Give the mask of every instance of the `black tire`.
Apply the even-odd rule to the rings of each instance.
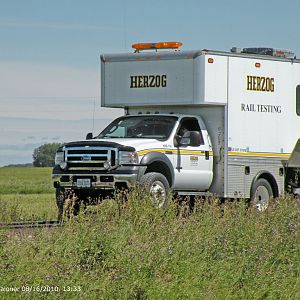
[[[168,194],[170,190],[170,187],[168,181],[165,176],[159,173],[155,172],[149,172],[142,176],[142,177],[140,181],[140,185],[151,195],[154,206],[166,210],[168,206]]]
[[[66,191],[65,189],[61,188],[57,188],[56,191],[56,202],[58,210],[58,220],[61,224],[65,215],[68,219],[69,218],[73,215],[74,216],[78,215],[78,214],[80,210],[80,203],[81,203],[80,199],[78,199],[73,192],[74,191]]]
[[[268,206],[269,201],[273,196],[273,192],[272,188],[270,184],[266,179],[261,178],[254,182],[252,186],[251,191],[251,203],[260,211],[261,211],[265,210]]]
[[[65,198],[65,194],[64,189],[60,188],[56,188],[56,203],[58,211],[58,221],[61,223],[63,219],[64,211]]]

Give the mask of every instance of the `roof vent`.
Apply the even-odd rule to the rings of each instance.
[[[279,49],[273,48],[262,47],[254,48],[241,48],[233,47],[231,50],[231,52],[236,53],[244,53],[249,54],[264,55],[277,57],[288,58],[295,58],[295,53],[290,50]]]

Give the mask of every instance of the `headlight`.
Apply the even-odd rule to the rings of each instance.
[[[119,153],[119,163],[122,164],[138,164],[139,162],[138,156],[137,152],[121,151]]]
[[[67,163],[64,160],[64,152],[60,151],[58,151],[57,153],[56,151],[55,160],[55,165],[59,165],[62,169],[65,169],[67,167]]]
[[[55,159],[55,165],[60,165],[60,163],[64,161],[64,152],[59,151],[61,152],[56,152]]]

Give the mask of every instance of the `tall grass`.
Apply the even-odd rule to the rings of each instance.
[[[194,212],[186,215],[186,208],[171,203],[167,213],[153,208],[149,197],[136,190],[129,193],[128,202],[107,200],[97,206],[82,212],[78,218],[69,220],[63,228],[35,230],[26,235],[19,232],[2,233],[0,246],[1,268],[1,286],[41,286],[60,287],[58,292],[6,293],[7,299],[191,299],[300,299],[300,210],[299,203],[287,196],[273,202],[267,210],[261,213],[246,207],[242,201],[229,202],[222,206],[217,202],[196,201]],[[66,292],[69,287],[73,288],[73,292]]]
[[[36,168],[30,167],[26,168],[18,167],[13,167],[11,168],[0,168],[0,222],[5,222],[30,220],[53,219],[57,217],[57,211],[55,202],[54,189],[52,185],[51,172],[51,168]]]
[[[17,194],[1,195],[0,193],[0,222],[10,222],[30,220],[52,220],[57,218],[57,211],[55,199],[55,194]]]

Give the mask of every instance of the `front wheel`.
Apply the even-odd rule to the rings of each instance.
[[[63,219],[64,211],[65,199],[65,193],[64,189],[60,188],[57,188],[56,191],[56,203],[58,211],[58,221],[61,223]]]
[[[65,189],[61,188],[57,188],[56,191],[56,201],[58,212],[58,220],[61,224],[63,221],[64,216],[67,216],[69,219],[72,215],[74,216],[78,215],[80,208],[80,200],[74,195],[73,191],[66,191]]]
[[[165,176],[159,173],[155,172],[151,172],[144,175],[143,175],[140,181],[141,186],[148,192],[150,193],[154,206],[166,210],[168,205],[168,195],[170,188],[169,184]]]
[[[259,211],[263,211],[268,207],[269,199],[273,197],[273,193],[272,188],[270,184],[266,179],[261,178],[254,182],[254,183],[251,189],[251,202]]]

